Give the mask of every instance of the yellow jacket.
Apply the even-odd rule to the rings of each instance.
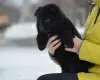
[[[94,63],[95,65],[93,68],[89,69],[89,73],[83,73],[85,72],[78,73],[78,76],[79,80],[100,80],[100,0],[95,0],[93,1],[97,4],[96,5],[89,14],[87,19],[86,26],[83,39],[84,39],[80,49],[79,52],[79,58],[82,60],[84,60]]]

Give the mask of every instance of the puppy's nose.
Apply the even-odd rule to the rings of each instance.
[[[41,26],[40,29],[41,32],[45,32],[44,27]]]

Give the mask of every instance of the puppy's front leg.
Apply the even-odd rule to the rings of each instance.
[[[62,41],[63,41],[64,45],[66,45],[66,47],[73,48],[74,45],[73,40],[74,36],[72,32],[70,31],[64,31],[66,32],[62,32],[64,33],[60,36]]]
[[[40,50],[44,50],[46,47],[47,42],[48,40],[48,36],[47,36],[44,34],[38,34],[36,39],[38,47]]]

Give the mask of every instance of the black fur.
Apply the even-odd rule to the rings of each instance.
[[[65,46],[63,45],[67,45],[67,47],[72,48],[74,46],[73,39],[76,36],[80,38],[81,39],[82,39],[79,33],[76,29],[72,23],[64,14],[58,6],[54,4],[49,4],[41,7],[40,7],[36,10],[35,15],[37,18],[37,28],[38,34],[36,39],[37,41],[38,47],[40,50],[44,50],[46,47],[47,42],[50,37],[56,35],[58,35],[58,38],[61,39],[62,45],[55,51],[55,55],[53,56],[51,57],[53,57],[60,63],[62,70],[62,72],[76,73],[79,72],[88,72],[88,68],[93,64],[85,61],[79,60],[79,58],[77,54],[72,52],[66,51],[64,50]]]

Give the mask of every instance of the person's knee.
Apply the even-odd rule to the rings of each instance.
[[[39,77],[38,78],[37,80],[48,80],[48,75],[43,75]]]

